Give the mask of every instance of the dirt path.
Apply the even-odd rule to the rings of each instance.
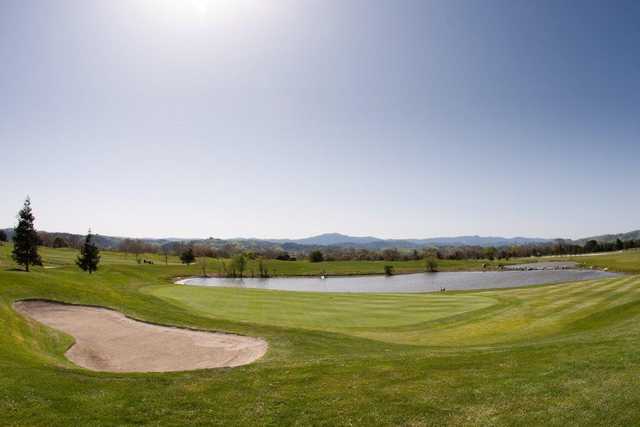
[[[203,332],[171,327],[158,326],[130,319],[118,312],[103,308],[70,305],[44,301],[21,301],[14,304],[15,309],[20,313],[47,325],[73,336],[77,342],[67,351],[66,356],[78,366],[97,371],[126,372],[165,372],[224,367],[234,367],[251,363],[264,355],[268,347],[267,342],[261,339],[230,334]]]

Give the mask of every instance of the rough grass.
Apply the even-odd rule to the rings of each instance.
[[[384,274],[384,265],[393,265],[395,273],[412,273],[425,271],[426,264],[424,260],[410,261],[336,261],[313,263],[306,260],[293,261],[265,260],[264,264],[270,274],[281,276],[317,276],[323,273],[330,275],[353,275]],[[486,265],[486,269],[496,269],[501,264],[516,264],[522,261],[515,259],[510,261],[468,260],[438,260],[438,271],[453,271],[482,270]],[[47,267],[56,267],[73,264],[78,251],[72,249],[55,249],[40,247],[40,252]],[[222,262],[230,262],[226,260],[205,258],[199,258],[189,268],[190,274],[201,274],[203,262],[208,275],[216,275],[222,271]],[[135,255],[112,251],[101,251],[101,260],[103,264],[114,265],[138,265]],[[141,254],[139,258],[153,261],[156,266],[180,266],[181,262],[177,256],[170,256],[165,260],[163,255],[147,253]],[[11,245],[0,246],[0,267],[15,267],[10,258]],[[258,260],[248,260],[246,271],[247,277],[258,273]]]
[[[170,277],[195,273],[196,267],[139,265],[105,257],[105,266],[91,277],[72,266],[73,251],[43,251],[45,262],[59,268],[37,269],[28,274],[13,270],[4,246],[0,250],[0,344],[0,424],[7,425],[328,425],[634,425],[640,424],[640,276],[626,276],[600,281],[493,291],[421,295],[308,294],[239,289],[176,287],[167,282]],[[69,337],[19,316],[10,308],[13,301],[23,298],[42,298],[112,307],[138,318],[161,323],[235,332],[264,337],[271,343],[268,355],[257,363],[239,368],[164,374],[115,374],[90,372],[75,367],[62,356],[72,341]],[[630,265],[615,258],[604,262]]]

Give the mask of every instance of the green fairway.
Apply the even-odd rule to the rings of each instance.
[[[155,265],[137,265],[132,255],[103,252],[104,266],[91,276],[73,266],[74,250],[42,250],[45,265],[57,268],[36,268],[30,274],[14,270],[7,245],[0,250],[0,413],[1,425],[279,425],[638,425],[640,414],[640,276],[628,275],[606,280],[495,291],[393,295],[299,293],[242,289],[202,288],[171,285],[170,278],[198,273],[199,266],[163,265],[157,256]],[[111,307],[136,318],[166,324],[232,332],[265,338],[270,346],[268,354],[254,364],[238,368],[163,374],[117,374],[92,372],[75,367],[63,356],[72,338],[17,315],[10,304],[22,298],[38,298]],[[588,259],[592,265],[638,272],[639,252],[631,252]]]

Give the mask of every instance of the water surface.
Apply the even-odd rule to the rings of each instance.
[[[355,276],[329,277],[325,279],[318,277],[281,277],[265,279],[253,278],[238,279],[211,277],[207,278],[197,277],[179,280],[177,284],[196,286],[245,288],[297,291],[334,292],[410,293],[439,291],[442,287],[448,290],[470,290],[500,288],[570,282],[614,277],[618,274],[594,270],[569,269],[571,270],[542,270],[524,271],[452,272],[407,274],[391,276]]]

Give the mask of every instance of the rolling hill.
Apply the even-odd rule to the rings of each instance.
[[[163,238],[150,238],[136,239],[145,243],[161,245],[174,245],[187,242],[203,244],[213,247],[221,247],[229,245],[248,250],[261,250],[268,249],[283,250],[295,252],[327,247],[353,248],[357,249],[382,250],[390,248],[407,249],[421,249],[425,247],[457,247],[461,246],[498,247],[551,243],[554,239],[527,237],[472,236],[396,239],[386,239],[369,236],[353,236],[337,233],[328,233],[297,239],[267,239],[247,238],[225,239],[210,238],[205,239]],[[630,232],[590,237],[576,240],[564,239],[566,241],[582,245],[589,240],[596,240],[603,243],[612,242],[619,238],[623,240],[640,240],[640,230]],[[127,237],[96,235],[95,240],[99,247],[106,249],[115,249]],[[70,242],[79,242],[84,236],[70,233],[56,232],[42,232],[47,234],[50,238],[61,237]],[[13,229],[9,228],[4,230],[10,240],[13,234]]]

